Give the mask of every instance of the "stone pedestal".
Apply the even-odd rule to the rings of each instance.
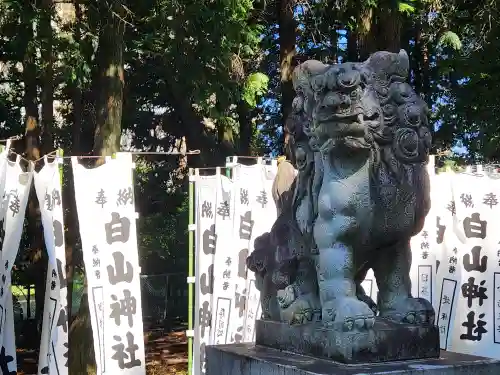
[[[304,356],[269,348],[256,346],[252,344],[233,344],[229,345],[211,346],[206,347],[207,363],[207,375],[343,375],[477,375],[500,375],[500,361],[485,358],[442,351],[440,358],[363,364],[342,364],[338,362]]]
[[[263,320],[256,320],[256,345],[273,349],[284,350],[299,354],[348,364],[431,358],[439,358],[440,353],[439,334],[438,327],[433,325],[421,325],[397,324],[380,318],[376,318],[374,329],[362,331],[343,331],[341,327],[325,327],[322,322],[299,325],[291,325],[287,323]]]

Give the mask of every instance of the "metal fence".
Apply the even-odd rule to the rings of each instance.
[[[187,298],[188,292],[186,280],[187,273],[169,273],[171,274],[149,275],[141,275],[141,285],[143,316],[144,320],[154,325],[159,325],[168,326],[179,321],[183,322],[187,320],[187,311],[188,303]]]
[[[187,313],[188,303],[187,298],[188,292],[186,279],[188,273],[165,273],[167,274],[149,275],[141,275],[140,281],[141,285],[142,309],[143,320],[149,325],[162,326],[168,326],[179,321],[183,322],[187,321]],[[77,313],[84,290],[83,283],[75,280],[73,288],[73,304],[72,309],[73,315]]]

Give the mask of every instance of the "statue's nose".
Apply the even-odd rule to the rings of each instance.
[[[331,93],[326,94],[320,104],[320,110],[326,110],[339,108],[346,107],[350,106],[351,102],[349,97],[350,96],[342,94],[329,92]]]

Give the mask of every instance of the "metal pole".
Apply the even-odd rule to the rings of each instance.
[[[195,276],[194,271],[194,232],[191,227],[194,223],[194,170],[190,168],[189,173],[189,212],[188,244],[188,274],[189,278],[193,278]],[[189,282],[188,285],[188,331],[193,332],[193,308],[194,292],[193,283]],[[188,374],[193,375],[193,336],[189,334],[188,339]]]

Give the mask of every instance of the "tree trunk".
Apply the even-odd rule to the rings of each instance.
[[[116,16],[121,13],[121,7],[116,6],[112,14],[108,13],[102,18],[108,20],[101,30],[97,55],[98,73],[97,77],[99,84],[93,86],[100,88],[96,105],[97,110],[95,135],[94,136],[94,155],[103,157],[98,159],[96,166],[104,163],[104,156],[109,156],[118,151],[120,147],[121,125],[123,102],[124,70],[123,61],[123,42],[125,27],[124,22]],[[85,375],[95,373],[95,357],[92,348],[92,331],[89,316],[89,307],[87,301],[87,293],[82,296],[80,308],[76,317],[71,324],[69,350],[70,355],[69,366],[73,375]]]
[[[120,149],[121,126],[123,102],[124,70],[123,63],[123,42],[125,27],[124,22],[115,15],[112,15],[109,23],[104,26],[99,39],[98,63],[100,67],[99,71],[100,91],[96,105],[97,111],[96,121],[97,121],[94,138],[94,154],[100,156],[110,156]]]
[[[252,153],[251,147],[252,145],[253,126],[250,117],[250,110],[248,105],[245,101],[241,100],[238,104],[237,108],[239,120],[239,155],[250,156]]]
[[[358,61],[359,56],[358,55],[358,47],[357,43],[358,39],[357,32],[354,30],[349,30],[347,34],[347,52],[346,61],[350,62],[354,62]]]
[[[23,70],[25,121],[25,155],[28,160],[34,160],[39,159],[41,155],[40,144],[40,129],[38,121],[37,78],[36,51],[34,47],[33,23],[34,17],[32,5],[30,2],[25,2],[25,12],[23,20],[23,30],[25,46],[23,62]],[[44,248],[39,205],[34,186],[33,184],[30,189],[27,207],[27,231],[30,247],[28,256],[33,267],[39,271],[35,272],[36,302],[37,305],[35,317],[37,327],[42,327],[38,323],[43,317],[43,310],[45,290],[44,270],[47,268],[47,257]],[[42,332],[37,332],[36,338]]]
[[[359,60],[362,61],[366,60],[370,55],[371,53],[375,52],[376,47],[374,39],[373,31],[373,8],[367,8],[362,11],[360,18],[357,35],[359,52]]]
[[[63,189],[63,202],[64,206],[69,208],[64,212],[64,220],[68,229],[65,238],[66,270],[67,286],[68,290],[67,299],[69,325],[72,321],[73,289],[74,265],[73,253],[75,249],[78,230],[76,204],[74,194],[74,189]],[[80,136],[82,129],[82,89],[81,87],[82,73],[79,69],[77,75],[72,91],[73,116],[72,141],[72,145],[71,150],[73,155],[77,155],[81,153]],[[74,36],[76,45],[80,46],[81,40],[81,28],[82,12],[79,0],[74,0],[75,13]],[[69,185],[73,183],[73,173],[72,168],[68,168],[65,174],[65,178]]]
[[[379,8],[377,27],[377,35],[376,40],[378,43],[377,49],[392,52],[399,52],[401,48],[401,40],[402,18],[401,14],[397,8],[391,4],[388,4]]]
[[[53,56],[53,33],[51,21],[54,10],[54,5],[53,0],[43,0],[41,4],[42,5],[39,28],[39,34],[41,41],[41,54],[43,65],[41,94],[42,114],[42,148],[44,154],[53,151],[54,146],[53,137],[53,120],[54,116],[53,109],[54,85]]]
[[[295,62],[294,58],[296,54],[296,30],[297,26],[294,16],[295,0],[280,0],[279,11],[279,32],[280,54],[280,67],[281,89],[281,111],[283,128],[291,111],[293,100],[295,96],[295,92],[293,88],[292,77]],[[287,140],[285,138],[285,149]]]

